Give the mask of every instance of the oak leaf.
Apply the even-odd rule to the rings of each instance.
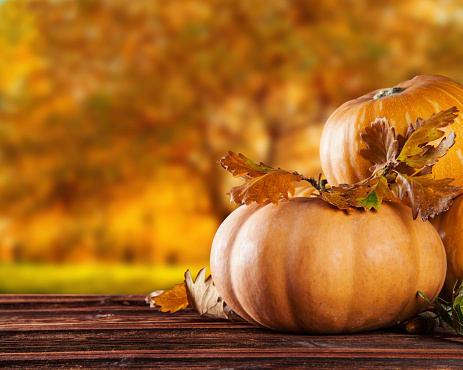
[[[378,168],[382,168],[391,162],[397,157],[399,149],[399,142],[397,141],[394,127],[390,126],[386,118],[379,117],[370,125],[372,126],[365,129],[365,133],[361,133],[361,138],[369,148],[360,150],[359,154],[374,164],[369,170],[373,172]]]
[[[147,298],[149,297],[154,304],[154,306],[160,307],[160,312],[169,312],[173,313],[179,310],[187,307],[189,303],[185,285],[184,282],[180,284],[176,284],[173,289],[164,291],[164,292],[158,295],[155,295],[156,292],[151,293]]]
[[[334,186],[328,191],[322,191],[320,197],[325,200],[341,209],[343,209],[350,213],[354,212],[356,208],[362,207],[366,210],[370,210],[372,208],[379,210],[383,199],[389,200],[393,198],[393,194],[388,186],[387,180],[380,172],[376,172],[369,178],[353,185],[342,184],[338,186]]]
[[[221,297],[218,291],[213,283],[211,275],[205,280],[206,268],[204,268],[199,271],[194,283],[189,269],[185,273],[185,281],[186,291],[190,304],[199,314],[213,318],[228,319],[228,315],[225,313],[224,308],[225,303]]]
[[[148,294],[145,298],[145,302],[150,305],[151,308],[156,307],[156,306],[154,302],[154,298],[165,292],[165,290],[157,290]]]
[[[400,137],[398,141],[402,144],[397,160],[406,163],[412,167],[417,167],[413,160],[426,155],[425,151],[429,153],[429,148],[428,143],[432,142],[439,139],[445,135],[445,131],[440,129],[452,124],[458,115],[458,110],[455,106],[435,114],[426,119],[416,118],[415,125],[410,124],[404,138]],[[452,145],[446,144],[447,150],[441,150],[443,156]]]
[[[382,180],[375,190],[357,205],[352,201],[346,200],[352,206],[374,205],[381,202],[376,197],[387,199],[397,198],[403,201],[409,197],[414,220],[419,215],[424,220],[448,209],[455,193],[460,187],[450,186],[451,178],[436,180],[432,174],[432,167],[455,143],[455,132],[444,138],[436,146],[429,144],[443,137],[446,133],[441,129],[452,124],[457,116],[458,110],[456,106],[433,115],[426,119],[417,118],[414,124],[410,123],[405,136],[398,135],[397,137],[386,119],[378,118],[361,136],[368,148],[360,151],[361,155],[374,164],[370,169],[374,174],[382,171],[386,181]],[[363,186],[359,183],[352,186]]]
[[[396,135],[386,118],[379,117],[360,135],[368,148],[360,151],[360,155],[374,164],[369,169],[372,173],[370,177],[355,184],[343,184],[331,187],[320,173],[318,180],[305,177],[296,172],[273,168],[263,163],[258,164],[250,160],[243,155],[231,152],[220,160],[221,165],[235,176],[244,179],[245,183],[229,190],[233,202],[248,204],[255,202],[260,203],[269,199],[276,204],[281,197],[288,199],[288,193],[295,194],[294,182],[303,180],[308,182],[317,190],[318,194],[307,193],[306,196],[316,196],[348,213],[352,213],[358,208],[369,210],[373,208],[379,210],[383,200],[391,200],[397,198],[405,203],[410,200],[414,220],[419,215],[424,221],[448,209],[452,202],[453,197],[460,187],[448,185],[454,180],[450,178],[435,180],[431,168],[455,143],[455,132],[444,138],[436,146],[432,144],[445,135],[443,128],[452,124],[457,116],[458,110],[456,106],[433,115],[426,119],[417,118],[414,124],[410,123],[405,136]]]
[[[409,176],[405,174],[397,174],[396,183],[392,186],[392,190],[398,199],[403,200],[408,196],[411,204],[413,219],[419,214],[423,221],[426,221],[427,219],[447,210],[452,203],[452,199],[456,191],[461,188],[457,186],[451,186],[448,184],[454,180],[449,178],[443,179],[435,179],[433,174],[418,176]]]
[[[230,151],[228,155],[219,160],[219,163],[236,177],[239,177],[245,180],[244,184],[232,188],[227,194],[231,194],[231,201],[240,204],[249,204],[253,202],[260,204],[269,199],[272,203],[277,204],[281,196],[289,200],[289,194],[294,195],[295,191],[294,182],[302,181],[302,176],[294,172],[287,171],[282,169],[275,169],[263,163],[257,164],[241,154],[236,154]]]
[[[348,211],[346,212],[350,214],[355,213],[356,209],[354,207],[350,206],[345,198],[342,193],[343,192],[327,191],[321,191],[318,197],[342,210]]]
[[[430,145],[426,145],[422,147],[422,151],[418,154],[410,156],[403,156],[397,160],[404,162],[408,166],[414,168],[419,168],[430,167],[437,163],[440,158],[444,156],[447,152],[455,143],[455,134],[453,131],[448,137],[443,139],[437,146]]]

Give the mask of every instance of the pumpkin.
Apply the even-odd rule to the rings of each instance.
[[[456,279],[462,280],[463,276],[463,195],[456,198],[448,211],[440,214],[430,221],[438,232],[443,242],[447,258],[447,273],[444,285],[441,294],[442,297],[448,300],[451,298],[453,285]]]
[[[238,207],[220,226],[213,241],[210,264],[213,280],[224,301],[236,312],[251,323],[279,331],[328,334],[364,331],[392,326],[417,314],[426,308],[427,303],[416,294],[419,289],[431,300],[438,295],[445,278],[446,266],[445,252],[439,235],[430,223],[412,219],[410,208],[400,204],[384,202],[379,212],[358,210],[350,215],[317,198],[296,197],[280,201],[278,205],[267,203]]]
[[[408,125],[419,117],[425,119],[433,114],[455,106],[459,109],[460,113],[454,124],[444,129],[448,135],[452,130],[456,132],[456,145],[432,168],[436,178],[454,178],[452,185],[463,186],[463,86],[447,77],[432,75],[423,75],[401,83],[393,88],[373,91],[357,99],[345,103],[332,113],[323,128],[320,145],[320,155],[322,170],[329,184],[336,185],[343,183],[353,184],[370,176],[369,168],[372,164],[367,160],[360,156],[359,151],[367,147],[359,135],[378,117],[386,117],[391,125],[395,128],[397,134],[405,135]]]

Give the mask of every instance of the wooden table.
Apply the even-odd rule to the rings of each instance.
[[[448,329],[439,328],[433,335],[408,335],[387,331],[381,331],[351,335],[319,336],[284,334],[254,327],[249,324],[206,319],[189,309],[173,314],[162,313],[146,305],[142,295],[0,295],[0,366],[12,369],[64,367],[62,368],[138,368],[142,367],[161,368],[197,367],[204,368],[268,367],[358,368],[463,368],[463,339]]]

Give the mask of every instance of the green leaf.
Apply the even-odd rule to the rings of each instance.
[[[392,199],[393,195],[388,186],[387,180],[382,174],[382,172],[376,172],[369,178],[353,185],[348,185],[342,184],[336,187],[329,188],[325,191],[321,191],[320,197],[341,209],[345,209],[350,213],[357,208],[363,207],[366,211],[372,208],[379,210],[383,199]]]
[[[323,193],[330,203],[339,207],[344,207],[345,210],[348,207],[362,207],[366,210],[370,210],[372,207],[379,209],[382,199],[378,198],[378,194],[373,194],[379,181],[381,174],[375,173],[369,178],[353,185],[342,184],[331,188],[329,192]]]
[[[420,291],[418,291],[418,295],[427,302],[431,305],[433,305],[433,303]]]
[[[429,303],[434,306],[434,310],[438,316],[440,316],[442,320],[446,322],[448,326],[457,332],[461,336],[463,336],[463,305],[462,307],[463,299],[463,281],[456,290],[457,282],[459,281],[455,281],[453,289],[452,302],[448,302],[439,297],[437,297],[432,303],[422,292],[418,292],[419,296]]]
[[[371,193],[367,195],[364,199],[360,199],[358,203],[358,204],[362,206],[366,209],[369,209],[374,208],[379,210],[381,205],[381,199],[376,192],[377,191],[372,191]]]

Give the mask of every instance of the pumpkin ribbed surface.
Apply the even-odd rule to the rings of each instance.
[[[419,117],[424,119],[443,110],[456,106],[460,112],[454,124],[444,129],[448,133],[455,131],[456,135],[456,144],[432,169],[437,178],[454,178],[452,185],[463,186],[463,86],[444,76],[418,76],[413,79],[401,83],[394,87],[398,92],[394,94],[374,99],[381,90],[376,90],[357,99],[347,102],[337,109],[328,119],[323,130],[320,145],[320,156],[322,169],[329,183],[334,186],[343,183],[352,184],[369,177],[370,173],[368,169],[372,164],[359,155],[359,150],[367,148],[359,136],[378,117],[386,117],[391,125],[395,127],[396,134],[404,135],[407,130],[408,125]]]
[[[410,209],[400,204],[384,203],[380,212],[359,210],[351,216],[319,199],[297,197],[280,201],[278,205],[269,204],[242,206],[236,210],[222,223],[214,239],[211,254],[211,269],[214,282],[225,301],[232,309],[252,323],[280,331],[293,332],[324,333],[356,332],[391,326],[420,312],[428,305],[416,295],[419,289],[431,300],[438,295],[444,281],[446,265],[444,248],[437,232],[430,223],[412,219]]]
[[[456,198],[448,211],[437,216],[430,221],[434,225],[442,239],[447,257],[447,274],[441,295],[447,299],[451,299],[453,284],[457,278],[461,282],[463,277],[463,195]]]

